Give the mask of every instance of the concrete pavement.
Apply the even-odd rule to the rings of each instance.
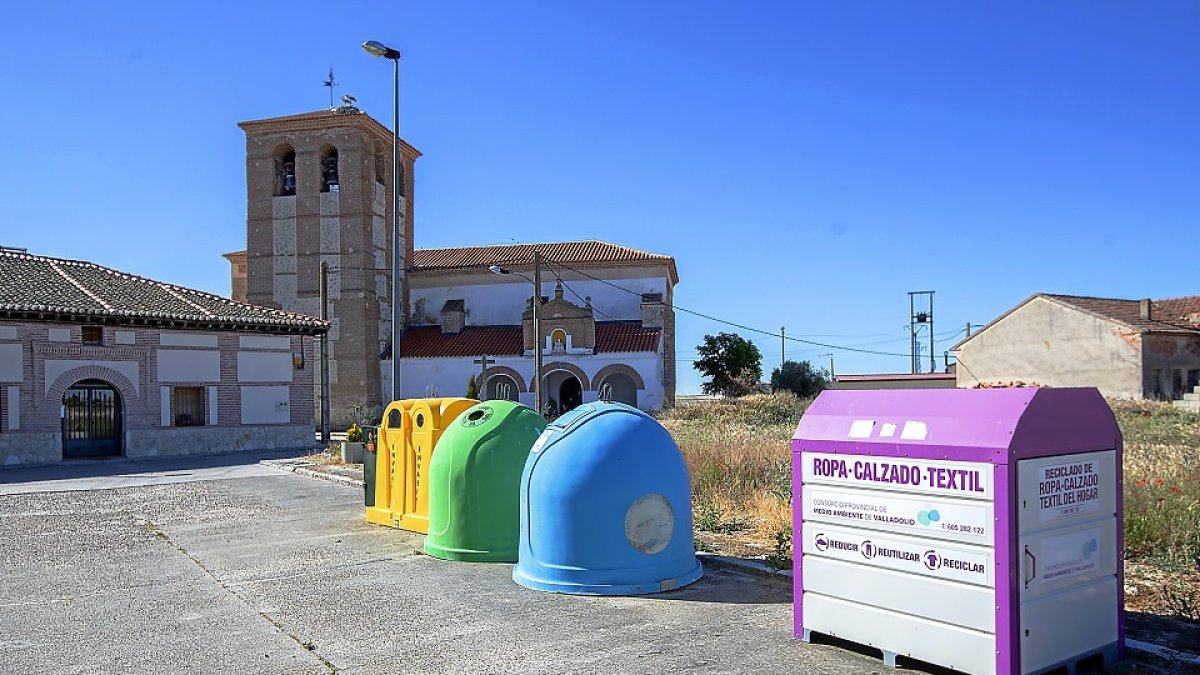
[[[391,673],[403,672],[674,673],[886,673],[879,659],[832,646],[802,644],[791,639],[790,588],[730,571],[708,569],[700,583],[658,596],[595,598],[545,594],[512,583],[510,565],[449,563],[420,554],[422,537],[364,523],[359,489],[262,468],[228,463],[190,468],[137,466],[139,476],[37,478],[49,492],[0,486],[0,570],[0,655],[6,672]]]

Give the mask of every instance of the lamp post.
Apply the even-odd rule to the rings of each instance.
[[[534,278],[532,279],[522,274],[513,272],[499,265],[493,265],[489,267],[489,271],[496,274],[520,276],[534,285],[534,293],[532,307],[532,313],[534,340],[534,396],[535,410],[540,414],[545,414],[543,406],[542,387],[543,349],[540,322],[540,308],[541,302],[540,289],[541,285],[540,266],[541,259],[540,252],[535,251],[533,256]]]
[[[393,218],[392,237],[391,332],[392,354],[391,401],[401,400],[400,375],[400,344],[402,313],[402,289],[401,264],[402,254],[401,243],[399,140],[398,130],[399,120],[399,66],[400,52],[377,41],[367,41],[362,44],[362,48],[371,55],[392,60],[394,68],[393,148],[393,179],[392,184]]]

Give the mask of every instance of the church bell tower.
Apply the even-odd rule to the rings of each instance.
[[[330,320],[330,405],[334,427],[350,423],[354,405],[365,405],[377,412],[384,401],[381,387],[380,356],[391,340],[391,266],[393,208],[400,210],[403,258],[399,266],[403,271],[413,256],[413,166],[420,152],[400,141],[401,194],[392,199],[392,132],[353,105],[336,109],[239,123],[246,135],[247,235],[245,297],[235,299],[316,316],[320,314],[319,290],[321,261],[328,265],[328,316]],[[402,315],[408,317],[408,278],[402,279]],[[316,410],[320,410],[319,385],[314,397]]]

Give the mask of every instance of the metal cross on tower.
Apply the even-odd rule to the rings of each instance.
[[[329,89],[330,103],[330,108],[332,111],[335,107],[334,102],[334,93],[333,91],[334,87],[338,86],[334,78],[334,72],[332,68],[330,68],[328,78],[323,81],[323,85]]]

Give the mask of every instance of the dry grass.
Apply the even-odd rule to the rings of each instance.
[[[790,557],[791,497],[790,438],[808,403],[789,395],[776,394],[682,406],[663,414],[661,418],[680,446],[692,475],[695,524],[707,544],[714,534],[736,539],[744,547],[747,543]],[[1163,403],[1112,401],[1112,405],[1125,438],[1126,557],[1185,571],[1200,570],[1200,414],[1184,411]]]

